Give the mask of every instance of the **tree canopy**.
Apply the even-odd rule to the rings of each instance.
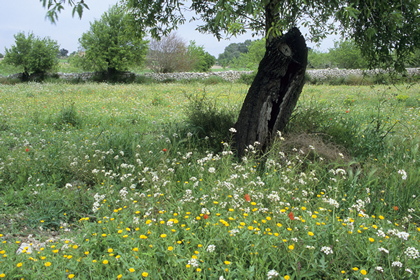
[[[309,29],[310,39],[316,42],[331,33],[339,33],[345,37],[352,39],[360,48],[362,53],[368,60],[371,66],[394,67],[398,70],[402,70],[409,56],[418,48],[420,41],[420,0],[387,0],[367,1],[353,0],[349,1],[335,0],[264,0],[260,1],[248,0],[241,1],[227,0],[220,1],[200,0],[122,0],[123,5],[135,16],[137,27],[143,29],[147,27],[154,37],[159,37],[167,34],[188,20],[200,20],[197,30],[213,34],[219,39],[225,36],[241,34],[250,30],[255,34],[263,34],[267,39],[267,45],[273,38],[282,34],[291,27],[305,27]],[[57,18],[57,13],[61,11],[65,2],[73,7],[73,13],[77,12],[80,17],[82,9],[87,6],[83,0],[40,0],[48,10],[48,16],[53,20]],[[193,11],[196,15],[191,18],[187,18],[188,11]]]
[[[32,32],[27,35],[23,33],[17,33],[15,36],[15,44],[10,49],[6,49],[4,60],[5,63],[20,67],[22,67],[25,78],[34,73],[38,74],[42,74],[54,69],[58,64],[59,47],[56,41],[46,38],[42,38],[36,37]]]
[[[74,57],[77,63],[83,68],[87,70],[115,72],[116,71],[125,71],[131,66],[137,65],[143,62],[147,51],[147,42],[143,40],[143,32],[132,32],[131,15],[126,13],[122,8],[116,5],[110,8],[108,12],[104,13],[100,19],[91,23],[90,30],[82,35],[79,41],[81,46],[84,51],[83,55]]]

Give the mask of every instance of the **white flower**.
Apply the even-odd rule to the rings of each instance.
[[[209,252],[214,252],[216,247],[215,245],[208,245],[207,249],[205,250]]]
[[[407,268],[406,270],[405,268],[405,271],[411,274],[413,274],[413,271],[412,270]]]
[[[398,174],[401,174],[402,176],[402,180],[406,180],[407,178],[407,174],[405,170],[401,169],[402,170],[398,170]]]
[[[321,248],[321,252],[325,253],[326,255],[331,254],[333,254],[333,250],[329,247],[328,246],[324,246]]]
[[[214,167],[210,167],[208,170],[209,173],[215,173],[216,169]]]
[[[383,253],[389,254],[389,250],[388,250],[384,248],[381,247],[377,249],[381,252],[385,252]]]
[[[394,263],[393,261],[391,265],[394,267],[401,267],[404,265],[402,263],[398,261],[394,261]]]
[[[237,131],[235,128],[231,128],[228,130],[232,133],[236,133]]]
[[[220,275],[219,280],[225,280],[225,279],[222,275],[221,277]]]
[[[420,257],[419,251],[414,247],[409,247],[405,250],[405,254],[408,255],[406,256],[412,259],[416,259]]]
[[[375,270],[380,272],[384,272],[384,270],[381,266],[377,266],[375,269]]]
[[[199,263],[197,259],[193,258],[188,261],[188,265],[192,266],[193,267],[198,267],[199,265]]]
[[[273,270],[268,271],[267,275],[267,279],[272,279],[270,278],[276,277],[280,274],[279,273],[273,269]]]

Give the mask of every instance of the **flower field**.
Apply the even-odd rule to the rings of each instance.
[[[287,132],[279,134],[271,150],[262,156],[257,153],[258,143],[250,146],[244,159],[237,159],[230,145],[235,129],[226,132],[220,140],[191,124],[191,115],[211,122],[209,115],[191,114],[194,96],[211,100],[220,111],[237,115],[247,91],[246,85],[225,83],[212,85],[182,83],[138,85],[81,84],[30,84],[0,85],[0,278],[7,279],[419,279],[420,275],[420,84],[387,86],[305,86]]]

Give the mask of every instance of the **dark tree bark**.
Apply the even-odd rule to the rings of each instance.
[[[266,52],[264,57],[260,63],[257,74],[248,92],[235,127],[237,131],[235,135],[235,147],[240,158],[243,154],[247,146],[252,145],[256,142],[260,143],[258,148],[264,151],[269,147],[278,131],[282,131],[288,122],[295,107],[303,87],[307,62],[307,56],[308,52],[304,38],[297,28],[292,28],[288,33],[280,37],[274,38],[270,41],[266,48]]]

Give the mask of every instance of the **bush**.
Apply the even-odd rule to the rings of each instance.
[[[241,75],[237,82],[242,83],[249,85],[251,85],[254,80],[257,73],[255,70],[253,73],[249,74],[245,73],[241,74]]]
[[[235,108],[225,106],[223,107],[218,106],[215,100],[208,99],[205,93],[201,95],[186,96],[190,101],[185,111],[187,118],[187,123],[190,131],[192,130],[194,135],[197,135],[201,140],[206,138],[206,145],[210,146],[217,150],[221,150],[221,140],[226,141],[230,140],[230,134],[229,129],[234,126],[238,112]]]

